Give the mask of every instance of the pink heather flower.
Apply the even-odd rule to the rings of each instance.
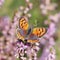
[[[28,11],[24,10],[24,14],[27,14],[27,12]]]
[[[5,0],[0,0],[0,6],[2,6]]]
[[[5,29],[7,32],[9,30],[9,26],[6,26]]]
[[[0,26],[2,29],[2,26],[4,30],[5,26],[8,26],[10,23],[10,19],[7,17],[2,17],[0,20]]]
[[[41,44],[44,45],[46,44],[46,39],[45,39],[42,37],[43,38],[39,38]],[[45,35],[45,37],[46,37],[46,36]]]
[[[20,18],[21,13],[19,11],[16,13],[16,17]]]
[[[47,10],[45,9],[43,9],[42,12],[42,14],[46,15],[47,14]]]
[[[5,29],[3,32],[2,30],[2,33],[3,35],[7,35],[7,33]]]
[[[30,19],[31,15],[32,14],[27,14]]]
[[[47,31],[47,33],[50,37],[51,36],[55,33],[56,29],[56,25],[54,23],[50,23],[49,27]]]
[[[28,0],[24,0],[28,3],[30,1]]]
[[[15,15],[13,19],[14,21],[12,22],[16,22],[18,19],[17,15],[16,17]]]
[[[32,3],[29,3],[29,8],[32,9],[33,5]]]
[[[25,9],[28,13],[29,9],[27,6]]]
[[[45,25],[49,25],[49,21],[47,20],[45,20],[44,23]]]
[[[21,6],[20,5],[19,10],[23,10],[24,8],[25,7]]]
[[[59,21],[59,14],[55,14],[57,15],[52,16],[54,15],[50,15],[49,18],[50,20],[56,23]]]
[[[45,8],[44,4],[41,4],[40,7],[42,9],[44,9]]]
[[[53,46],[54,44],[55,46],[54,38],[50,38],[49,40],[49,44]]]

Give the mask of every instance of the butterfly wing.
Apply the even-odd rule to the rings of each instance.
[[[17,33],[17,38],[23,40],[24,42],[25,35],[24,31],[20,29],[20,31],[18,28]]]
[[[27,42],[33,44],[37,42],[39,42],[39,40],[34,40],[30,39],[32,40],[29,39]]]
[[[24,16],[22,16],[19,20],[19,28],[17,32],[17,38],[23,41],[27,40],[25,39],[27,36],[28,34],[29,36],[30,30],[29,33],[27,32],[29,29],[28,19]],[[19,31],[19,29],[20,29],[20,30]]]
[[[41,37],[42,36],[46,33],[47,29],[43,27],[44,28],[34,28],[32,32],[32,34],[38,36],[36,37]]]
[[[38,37],[32,34],[31,33],[28,37],[28,38],[27,42],[33,44],[37,42],[39,42],[39,41]]]
[[[19,28],[25,31],[27,31],[29,26],[28,21],[28,19],[24,16],[20,18],[19,21]]]
[[[34,44],[34,43],[39,42],[39,39],[37,38],[39,38],[45,34],[47,30],[45,29],[47,28],[40,28],[36,27],[38,28],[33,28],[33,31],[31,28],[30,36],[29,34],[27,42]]]

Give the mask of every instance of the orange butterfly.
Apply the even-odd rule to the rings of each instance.
[[[26,39],[26,42],[34,44],[34,43],[39,42],[38,38],[39,38],[45,34],[47,30],[45,29],[47,28],[41,27],[43,28],[39,27],[41,28],[38,27],[34,28],[30,28],[28,23],[28,19],[24,16],[20,18],[19,21],[19,28],[17,32],[17,38],[23,41],[23,43]]]

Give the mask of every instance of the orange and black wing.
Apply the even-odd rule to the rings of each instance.
[[[32,33],[32,34],[37,36],[38,37],[42,37],[47,31],[47,29],[43,27],[41,28],[33,28]]]
[[[38,40],[40,39],[28,39],[27,42],[33,44],[34,44],[40,41]]]
[[[23,30],[21,33],[21,30],[18,30],[16,36],[17,34],[17,38],[22,40],[23,42],[24,40],[24,35]]]
[[[33,29],[30,35],[29,34],[29,38],[27,42],[34,44],[34,43],[39,42],[39,39],[38,38],[42,37],[46,32],[47,31],[46,28],[33,28]]]
[[[27,17],[23,16],[19,19],[19,29],[17,31],[17,38],[22,40],[23,41],[24,41],[27,34],[27,33],[29,26]]]
[[[25,31],[27,31],[29,26],[28,21],[28,19],[24,16],[22,16],[19,20],[19,28]]]
[[[29,34],[27,42],[33,44],[37,42],[39,42],[39,40],[37,36],[30,33],[30,36]]]

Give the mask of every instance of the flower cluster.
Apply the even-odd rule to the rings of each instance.
[[[52,11],[56,9],[57,5],[56,3],[51,3],[51,0],[41,0],[40,8],[42,13],[42,14],[47,15],[49,11]]]
[[[15,42],[17,38],[15,36],[15,29],[16,31],[15,26],[13,26],[11,22],[9,17],[7,16],[3,16],[5,17],[1,17],[0,20],[0,60],[13,60],[15,58],[11,56],[15,55],[14,54],[14,50],[13,52],[14,48],[14,42]]]
[[[0,8],[1,8],[5,1],[6,0],[0,0]]]
[[[15,14],[12,22],[11,19],[7,16],[0,17],[0,60],[13,60],[14,59],[15,60],[16,58],[15,58],[15,53],[16,51],[15,51],[16,49],[15,49],[15,44],[17,40],[17,37],[16,37],[16,30],[17,28],[16,27],[18,26],[18,20],[21,17],[22,14],[26,14],[29,10],[32,9],[32,3],[29,2],[29,1],[26,1],[27,3],[29,5],[25,8],[22,6],[19,7],[18,11]],[[31,17],[31,15],[30,14],[27,14],[28,17]],[[25,12],[27,12],[25,13]],[[24,12],[24,13],[23,12]]]
[[[43,50],[42,57],[41,55],[40,60],[55,60],[56,56],[56,53],[54,47],[55,43],[55,39],[54,38],[57,26],[57,24],[59,21],[60,17],[60,13],[53,15],[51,15],[49,16],[50,24],[49,21],[45,21],[45,24],[47,24],[48,22],[49,26],[47,32],[43,37],[44,38],[40,38],[40,43],[46,46],[45,47]]]
[[[26,59],[30,60],[34,60],[32,59],[37,60],[37,51],[39,51],[40,47],[39,49],[39,44],[37,43],[34,45],[28,44],[30,43],[25,44],[22,42],[18,41],[17,43],[15,55],[18,59],[19,58],[23,60],[28,60]]]

